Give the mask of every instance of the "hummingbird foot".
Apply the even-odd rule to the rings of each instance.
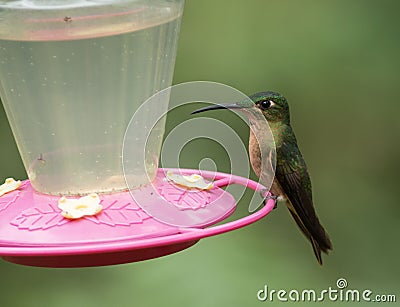
[[[274,195],[271,195],[264,198],[264,203],[266,203],[269,199],[273,199],[275,203],[273,209],[276,209],[277,207],[278,202],[279,198],[278,200],[279,197]]]
[[[279,197],[279,196],[274,195],[270,195],[264,196],[270,191],[267,189],[261,189],[260,192],[262,199],[263,197],[263,202],[264,206],[266,204],[268,200],[273,199],[275,203],[273,210],[277,208],[277,203],[280,198]]]

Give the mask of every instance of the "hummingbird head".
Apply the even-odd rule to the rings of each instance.
[[[264,92],[259,92],[248,97],[254,102],[254,106],[261,111],[268,122],[281,122],[289,124],[290,121],[289,108],[288,102],[284,96],[276,92],[268,91]]]
[[[264,116],[268,122],[281,122],[286,124],[290,123],[289,107],[286,98],[279,93],[270,91],[265,92],[259,92],[250,96],[249,95],[250,101],[248,99],[243,101],[231,104],[218,104],[211,106],[205,107],[194,111],[192,114],[194,114],[206,111],[220,109],[241,109],[244,111],[250,111],[255,109],[259,109]]]

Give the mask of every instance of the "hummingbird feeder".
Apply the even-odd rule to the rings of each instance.
[[[186,169],[167,169],[157,168],[164,126],[154,132],[156,141],[146,147],[146,173],[141,166],[127,181],[124,175],[122,160],[124,133],[133,114],[148,97],[171,85],[179,30],[184,0],[51,0],[1,1],[0,8],[0,85],[1,98],[29,179],[21,182],[10,178],[0,185],[0,258],[18,264],[46,267],[80,267],[109,265],[145,260],[177,252],[195,244],[200,239],[233,230],[251,224],[268,214],[275,204],[273,199],[268,200],[261,209],[239,220],[214,226],[235,212],[236,200],[223,187],[236,184],[258,191],[266,188],[249,179],[224,173]],[[155,109],[167,109],[168,97],[149,108],[141,119],[145,123],[152,120]],[[138,162],[136,150],[143,153],[143,148],[135,148],[128,159]],[[168,219],[159,219],[154,213],[162,212]]]

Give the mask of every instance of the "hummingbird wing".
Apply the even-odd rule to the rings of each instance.
[[[315,254],[319,263],[322,265],[321,250],[326,253],[333,247],[328,236],[320,223],[313,206],[311,181],[307,169],[305,162],[297,145],[292,143],[285,142],[277,149],[278,159],[276,169],[276,177],[289,202],[288,208],[292,216],[299,227],[304,234],[311,242]]]

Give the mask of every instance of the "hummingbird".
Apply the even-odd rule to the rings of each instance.
[[[260,178],[261,184],[262,172],[262,146],[258,141],[262,135],[266,133],[257,123],[262,115],[267,121],[272,133],[275,144],[276,152],[276,167],[274,176],[270,191],[276,201],[285,200],[285,203],[292,217],[304,235],[311,243],[315,255],[320,265],[322,265],[321,251],[327,254],[332,248],[332,244],[327,233],[321,224],[314,209],[312,197],[312,188],[309,173],[304,159],[297,144],[296,136],[290,124],[290,118],[289,105],[286,98],[279,93],[271,91],[265,91],[251,95],[248,99],[237,103],[229,104],[218,104],[202,108],[191,113],[194,114],[206,111],[221,109],[237,109],[242,110],[249,119],[250,123],[249,151],[250,161],[255,174]]]

